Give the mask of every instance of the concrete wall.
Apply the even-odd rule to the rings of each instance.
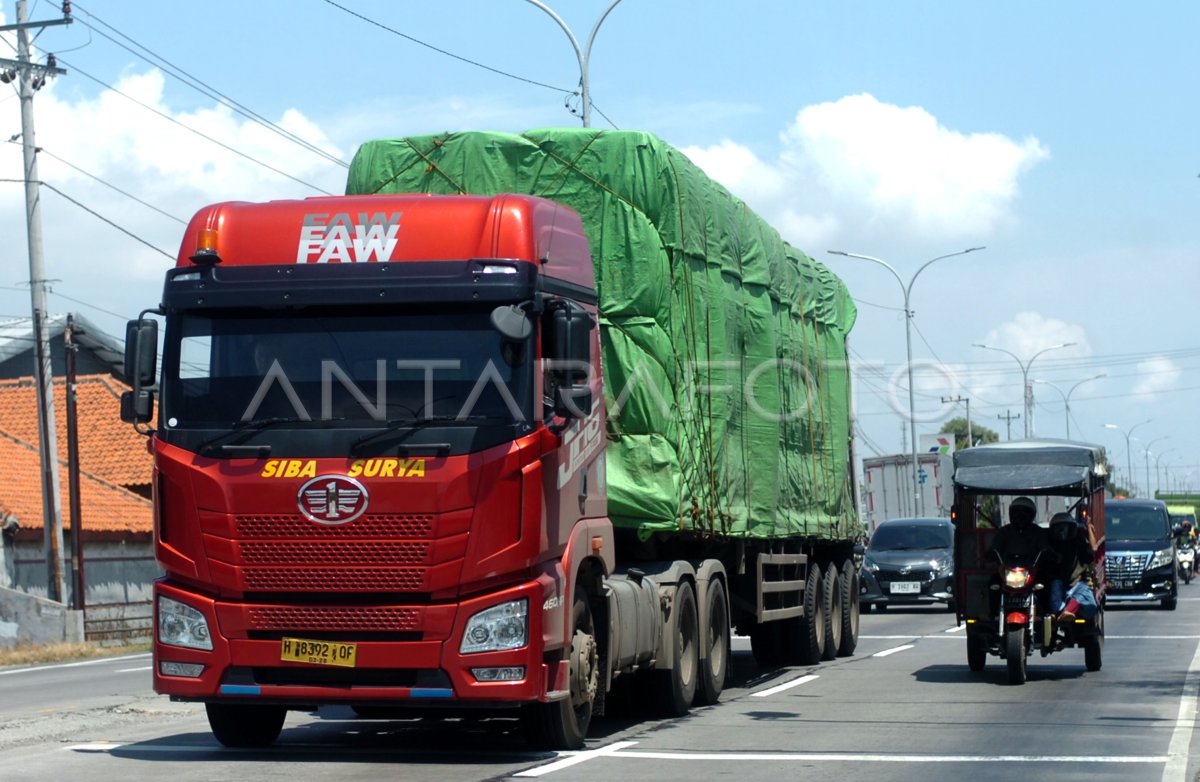
[[[37,645],[61,642],[82,643],[84,639],[83,612],[70,610],[63,605],[5,587],[0,587],[0,650],[12,648],[19,645]]]
[[[161,574],[154,559],[152,540],[142,541],[84,541],[85,602],[87,606],[134,603],[152,600],[152,582]],[[0,570],[0,585],[43,598],[47,596],[48,573],[40,540],[5,540],[2,544],[3,566]],[[73,603],[74,583],[70,557],[71,538],[69,532],[64,535],[64,574],[67,590],[67,605]]]

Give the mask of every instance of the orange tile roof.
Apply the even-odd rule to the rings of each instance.
[[[153,530],[152,506],[149,501],[123,488],[81,471],[80,480],[80,504],[83,530],[87,532],[124,532],[147,533]],[[44,528],[43,520],[40,461],[37,447],[7,435],[0,435],[0,464],[4,465],[5,480],[0,483],[0,514],[9,513],[16,514],[21,528],[27,530]],[[68,478],[65,460],[60,460],[61,504],[64,529],[70,529]]]
[[[77,378],[76,393],[80,463],[81,469],[102,480],[122,487],[151,482],[152,458],[146,447],[146,438],[136,433],[131,426],[120,420],[120,394],[129,388],[109,375],[85,375]],[[0,380],[0,432],[35,447],[39,442],[37,418],[38,414],[36,391],[32,377],[13,380]],[[54,400],[57,448],[60,460],[66,460],[68,453],[67,442],[65,380],[56,377],[54,385]]]

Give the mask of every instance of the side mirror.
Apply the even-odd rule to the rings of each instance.
[[[136,389],[155,385],[156,380],[157,358],[157,343],[158,325],[157,321],[140,318],[127,322],[124,363],[124,372],[129,383]]]
[[[532,334],[533,326],[531,320],[523,309],[517,305],[501,305],[492,310],[490,320],[493,327],[504,339],[514,342],[520,342],[525,340]]]
[[[555,402],[555,415],[567,418],[584,418],[591,414],[593,407],[593,397],[591,388],[587,385],[579,384],[580,385],[561,386],[557,388]]]
[[[561,362],[566,366],[590,365],[591,357],[591,332],[595,327],[595,320],[584,310],[568,306],[557,309],[553,312],[552,344],[550,347],[551,357]],[[570,376],[567,384],[572,384],[580,378],[578,376],[585,373],[578,370],[566,370]]]
[[[121,407],[120,414],[123,422],[133,424],[147,424],[153,419],[153,394],[148,390],[124,392],[121,397]]]

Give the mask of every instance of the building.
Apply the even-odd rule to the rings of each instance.
[[[71,540],[77,526],[82,528],[86,604],[92,606],[149,601],[151,584],[159,571],[153,557],[153,514],[150,500],[152,459],[145,438],[119,419],[119,395],[128,388],[108,374],[80,376],[76,384],[80,478],[80,520],[70,518],[67,444],[65,380],[56,377],[54,387],[64,541],[65,575],[69,603],[73,598],[73,578],[70,560]],[[32,378],[0,380],[0,464],[5,465],[5,480],[0,482],[0,547],[3,553],[0,585],[33,595],[46,596],[49,577],[43,547],[43,522],[36,391]]]

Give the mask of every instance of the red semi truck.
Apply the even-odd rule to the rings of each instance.
[[[128,324],[125,365],[134,388],[122,401],[122,416],[152,438],[157,559],[166,574],[155,586],[154,688],[177,699],[204,702],[214,735],[226,746],[262,746],[276,740],[289,710],[345,703],[364,715],[405,708],[441,715],[486,708],[521,717],[533,741],[550,748],[578,748],[620,677],[644,676],[662,714],[684,714],[693,703],[715,703],[724,687],[733,626],[750,635],[761,662],[813,662],[852,652],[858,636],[854,539],[812,531],[761,537],[686,527],[646,534],[614,527],[608,508],[610,471],[627,493],[661,476],[617,471],[610,458],[622,435],[606,417],[618,396],[607,387],[592,248],[580,213],[552,199],[509,193],[495,195],[370,195],[208,206],[191,219],[176,266],[167,272],[161,304]],[[165,324],[159,376],[158,319]]]

